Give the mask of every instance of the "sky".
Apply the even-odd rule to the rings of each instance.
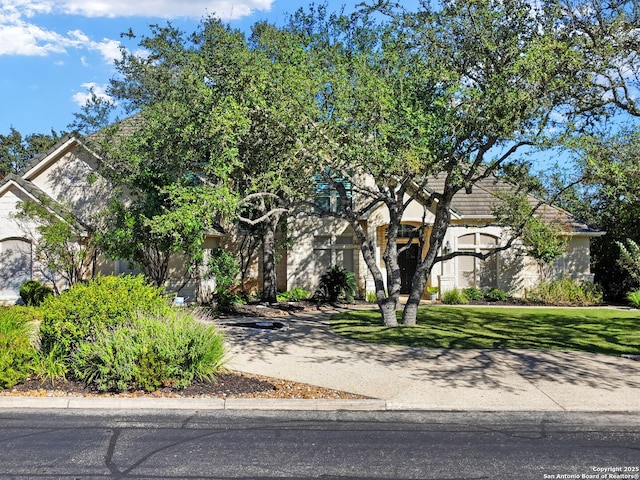
[[[247,30],[257,21],[268,20],[277,24],[301,7],[307,7],[312,0],[0,0],[0,134],[7,135],[12,127],[24,134],[58,132],[65,131],[86,100],[91,86],[98,95],[104,92],[109,79],[115,75],[113,60],[120,57],[120,45],[135,51],[137,44],[120,35],[132,29],[136,35],[149,34],[149,25],[170,23],[186,32],[194,32],[203,18],[214,15],[229,23],[232,27]],[[362,0],[327,1],[329,9],[352,8]]]

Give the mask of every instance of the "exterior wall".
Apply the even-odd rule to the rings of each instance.
[[[79,147],[75,146],[69,149],[59,158],[50,164],[30,172],[26,178],[39,188],[75,213],[82,221],[91,222],[103,209],[110,193],[107,182],[96,173],[97,166],[93,157]]]
[[[320,276],[333,265],[340,265],[354,272],[358,285],[358,289],[364,292],[366,275],[366,268],[359,249],[354,238],[354,232],[346,221],[334,218],[300,217],[290,220],[289,225],[289,234],[294,240],[293,247],[287,251],[286,259],[287,265],[286,289],[290,290],[295,287],[304,288],[312,293],[318,288]]]
[[[14,216],[17,211],[17,204],[30,198],[24,191],[13,184],[7,184],[4,193],[0,197],[0,303],[15,303],[19,298],[19,287],[25,281],[33,277],[35,266],[32,252],[33,238],[32,232],[35,228],[35,224],[18,221]]]

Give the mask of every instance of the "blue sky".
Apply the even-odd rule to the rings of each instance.
[[[119,55],[119,45],[134,49],[136,44],[121,38],[120,34],[132,28],[135,34],[148,33],[150,24],[169,22],[187,32],[194,32],[201,19],[209,15],[216,15],[237,28],[247,29],[257,21],[267,19],[277,24],[299,8],[308,6],[310,0],[0,0],[0,134],[7,134],[12,126],[23,134],[65,131],[85,100],[89,88],[93,87],[96,93],[101,93],[114,73],[112,63]],[[344,5],[348,10],[362,0],[327,1],[330,9],[337,9]]]

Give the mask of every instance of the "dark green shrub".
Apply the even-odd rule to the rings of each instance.
[[[26,306],[39,306],[45,299],[47,297],[53,294],[53,290],[49,287],[40,283],[36,280],[29,280],[21,285],[19,293]]]
[[[631,292],[627,295],[627,298],[633,307],[638,308],[640,308],[640,290],[636,290]]]
[[[212,380],[224,361],[223,335],[212,326],[199,323],[191,313],[174,311],[165,316],[141,316],[98,333],[93,341],[83,343],[74,357],[73,367],[76,376],[90,386],[102,391],[123,391],[137,389],[152,391],[165,386],[184,388],[196,380]]]
[[[486,297],[488,301],[505,301],[509,298],[508,297],[507,293],[503,290],[499,288],[494,288],[489,289],[486,294]]]
[[[533,289],[527,292],[527,299],[537,302],[552,305],[577,306],[584,306],[597,305],[602,303],[602,291],[600,286],[586,281],[581,281],[568,277],[564,277],[548,281],[542,281]]]
[[[445,292],[442,298],[442,302],[445,304],[465,304],[469,302],[469,300],[463,291],[456,288],[452,289],[452,290]]]
[[[16,307],[0,308],[0,388],[8,388],[23,381],[28,377],[31,364],[36,351],[32,341],[34,330],[33,322]]]
[[[479,288],[475,286],[472,286],[465,288],[462,290],[464,294],[470,301],[475,300],[482,300],[486,297],[485,296],[484,292]]]
[[[305,300],[309,297],[309,292],[306,290],[298,287],[294,287],[291,291],[282,292],[277,294],[277,300],[285,302],[287,301],[294,302]]]
[[[54,347],[59,348],[62,357],[66,357],[75,351],[82,341],[94,339],[97,333],[130,320],[140,313],[164,313],[171,310],[169,302],[163,295],[162,289],[147,284],[143,276],[103,276],[82,284],[77,284],[67,291],[58,296],[50,296],[42,304],[43,318],[40,329],[43,353],[49,353]]]
[[[316,293],[317,300],[334,303],[341,299],[350,303],[354,300],[357,287],[354,274],[339,266],[333,266],[320,277],[319,288]]]
[[[243,298],[235,291],[237,284],[236,278],[240,272],[240,268],[236,259],[233,255],[220,248],[217,248],[211,252],[208,264],[208,270],[206,276],[210,278],[215,278],[216,282],[216,295],[217,309],[222,312],[227,312],[232,311],[234,306],[244,303]]]

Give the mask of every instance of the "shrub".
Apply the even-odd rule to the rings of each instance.
[[[47,297],[53,294],[53,290],[49,287],[40,283],[36,280],[29,280],[21,285],[19,293],[26,306],[39,306],[45,299]]]
[[[66,379],[66,375],[69,369],[67,358],[63,357],[60,347],[55,347],[46,353],[41,350],[36,353],[30,366],[30,370],[40,381],[44,382],[49,379],[53,385],[55,381],[61,379]]]
[[[585,281],[579,281],[569,277],[562,277],[562,278],[541,282],[533,289],[527,293],[527,299],[550,305],[583,306],[596,305],[602,303],[602,290],[598,285]]]
[[[77,284],[67,291],[58,296],[49,296],[42,305],[43,319],[40,329],[43,353],[48,353],[55,347],[60,348],[61,356],[66,357],[75,351],[81,342],[95,338],[97,333],[130,320],[136,316],[138,312],[149,313],[163,313],[171,310],[169,302],[162,294],[162,289],[147,284],[142,276],[102,276],[83,284]]]
[[[465,288],[462,290],[464,294],[470,301],[475,300],[483,300],[485,297],[484,292],[479,288],[475,286],[472,286]]]
[[[350,302],[354,300],[357,286],[355,280],[354,274],[339,266],[334,266],[325,272],[320,278],[319,288],[316,292],[316,296],[319,300],[333,303],[339,300],[344,300]]]
[[[627,298],[632,305],[632,306],[636,308],[640,308],[640,290],[636,290],[631,292],[627,295]]]
[[[0,308],[0,388],[8,388],[25,380],[29,374],[29,369],[36,350],[31,340],[34,327],[32,323],[17,307],[11,308]]]
[[[165,317],[143,315],[104,331],[98,332],[94,341],[83,343],[74,357],[73,369],[76,376],[90,386],[102,391],[124,391],[134,389],[153,391],[164,386],[184,388],[195,380],[212,380],[224,361],[223,335],[213,327],[198,322],[191,313],[173,311]]]
[[[464,304],[469,302],[469,300],[465,295],[464,291],[455,288],[451,290],[446,292],[445,292],[442,298],[442,302],[445,304]]]
[[[492,301],[505,301],[509,298],[508,297],[507,293],[503,290],[498,288],[493,287],[495,288],[491,288],[487,291],[486,296],[487,300]]]
[[[366,299],[367,303],[377,303],[377,296],[376,292],[367,292],[366,297]]]
[[[283,292],[277,294],[277,301],[287,301],[296,302],[300,301],[305,300],[309,297],[309,292],[306,290],[298,287],[294,287],[291,291]]]

